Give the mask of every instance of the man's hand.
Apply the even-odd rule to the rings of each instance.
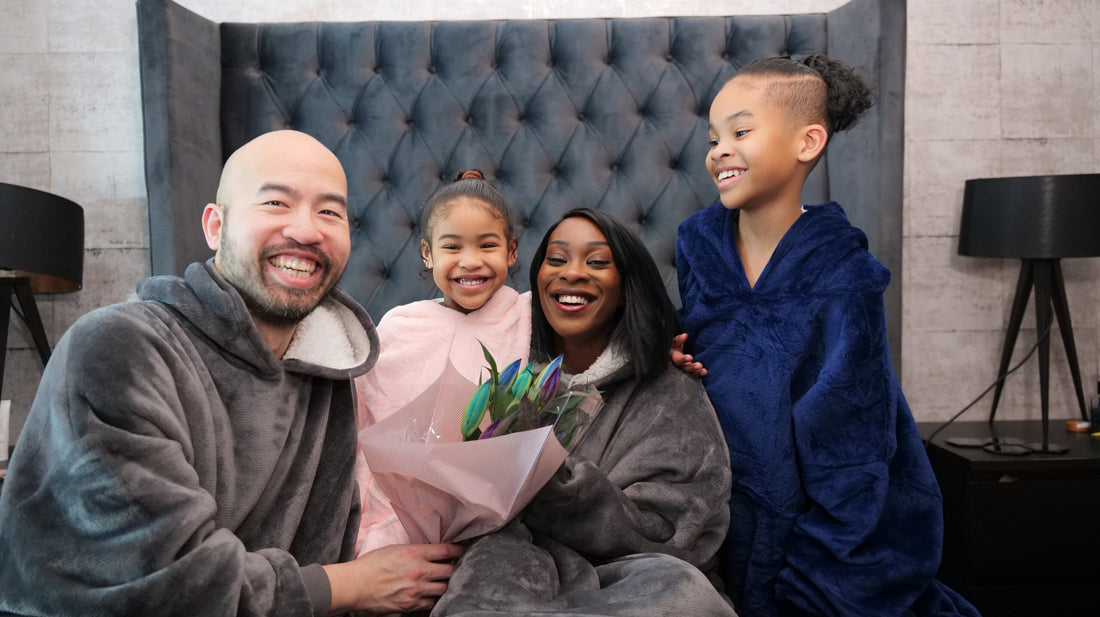
[[[354,610],[365,610],[378,613],[405,612],[432,608],[437,600],[446,590],[448,581],[453,571],[453,561],[463,553],[463,547],[455,544],[431,544],[427,545],[391,545],[371,551],[350,562],[324,566],[331,585],[331,601],[330,616]]]
[[[670,353],[670,358],[676,366],[680,367],[686,373],[700,377],[706,376],[707,372],[702,363],[694,362],[691,355],[683,353],[683,349],[688,337],[687,333],[683,333],[674,337]]]

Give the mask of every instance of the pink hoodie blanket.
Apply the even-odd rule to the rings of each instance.
[[[480,342],[487,347],[501,368],[517,358],[526,360],[529,350],[531,331],[530,292],[520,294],[510,287],[502,287],[483,307],[467,314],[446,307],[434,300],[419,301],[394,308],[383,317],[377,328],[380,341],[380,355],[373,369],[355,380],[358,399],[358,430],[391,415],[421,394],[442,374],[448,358],[463,376],[476,384],[488,373]],[[357,457],[356,474],[363,504],[358,543],[358,555],[391,544],[410,543],[409,538],[389,503],[376,487],[367,465],[361,454]]]

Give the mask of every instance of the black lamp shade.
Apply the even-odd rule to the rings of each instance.
[[[72,201],[43,191],[0,182],[0,270],[14,270],[17,276],[30,276],[33,291],[40,293],[75,291],[82,287],[84,230],[83,208]]]
[[[977,179],[966,180],[958,250],[959,255],[978,257],[1048,259],[1100,256],[1100,174],[1080,174]]]

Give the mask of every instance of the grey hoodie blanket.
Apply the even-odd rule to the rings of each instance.
[[[338,289],[301,323],[284,360],[274,356],[261,338],[236,291],[208,264],[191,264],[183,278],[154,276],[138,285],[139,301],[103,308],[85,315],[64,335],[49,363],[16,448],[0,500],[0,615],[156,615],[160,616],[311,615],[328,610],[328,582],[319,566],[353,557],[359,502],[353,476],[356,432],[350,378],[366,371],[377,358],[377,336],[366,312]]]
[[[475,540],[461,559],[445,593],[431,615],[477,615],[734,615],[730,604],[707,579],[729,524],[728,498],[730,483],[728,453],[715,415],[699,380],[670,365],[662,375],[643,383],[632,377],[629,365],[594,383],[602,393],[606,404],[563,465],[522,514],[505,528]]]

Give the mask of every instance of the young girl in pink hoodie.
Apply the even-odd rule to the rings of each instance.
[[[529,292],[521,294],[507,284],[510,268],[516,264],[518,243],[514,231],[514,215],[504,196],[477,171],[467,171],[432,195],[421,212],[421,256],[443,296],[442,300],[423,300],[393,308],[384,315],[377,327],[380,343],[380,358],[371,371],[356,379],[359,430],[393,414],[426,390],[451,360],[457,370],[474,384],[481,380],[486,362],[481,347],[482,342],[501,366],[528,357],[531,333],[531,305]],[[386,498],[376,489],[368,467],[360,455],[357,471],[363,508],[358,545],[359,554],[387,545],[411,542]]]

